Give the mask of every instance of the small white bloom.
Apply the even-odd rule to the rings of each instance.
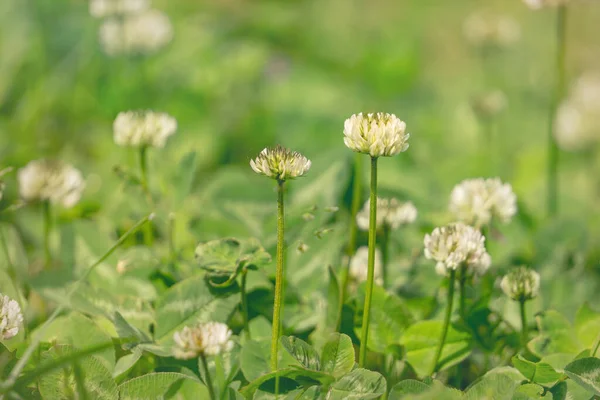
[[[233,341],[231,340],[232,332],[226,324],[216,322],[200,323],[193,327],[184,327],[183,330],[176,332],[173,337],[175,344],[173,351],[175,358],[182,359],[189,359],[201,356],[214,356],[224,352],[230,351],[233,347]]]
[[[150,4],[149,0],[90,0],[89,9],[91,15],[96,18],[103,18],[113,16],[119,16],[138,13],[147,9]]]
[[[491,259],[485,248],[485,237],[476,229],[462,223],[453,223],[446,226],[435,228],[431,234],[427,234],[424,239],[425,253],[426,258],[437,261],[436,268],[436,272],[441,275],[445,275],[451,270],[456,270],[461,265],[465,265],[474,272],[479,273],[485,272],[489,267],[491,263]]]
[[[401,226],[401,225],[413,223],[416,219],[417,215],[417,210],[412,202],[401,202],[394,198],[389,199],[385,198],[378,198],[377,202],[376,225],[378,230],[385,225],[394,230]],[[359,213],[357,213],[356,219],[359,229],[366,231],[369,229],[370,209],[370,200],[367,200],[362,209]]]
[[[530,8],[536,10],[546,7],[558,7],[558,6],[566,4],[570,2],[570,0],[523,0],[526,5]]]
[[[265,148],[255,159],[250,161],[251,168],[257,173],[270,177],[279,181],[283,181],[303,176],[307,173],[311,166],[311,161],[298,152],[294,152],[279,145],[273,148]]]
[[[122,18],[109,18],[104,21],[100,28],[99,34],[100,42],[106,54],[110,56],[115,56],[125,54],[147,54],[154,53],[169,43],[173,37],[173,29],[170,21],[167,15],[157,10],[152,9],[136,14],[128,15]]]
[[[538,296],[540,287],[540,276],[537,272],[523,266],[512,269],[506,276],[504,276],[501,282],[501,288],[506,295],[512,299],[518,301],[523,301],[532,299]]]
[[[358,248],[350,263],[349,274],[356,284],[367,280],[368,272],[368,246],[363,246]],[[379,285],[383,285],[382,268],[382,256],[378,248],[375,252],[374,269],[374,274],[375,282]]]
[[[18,177],[20,193],[24,200],[29,201],[42,200],[48,200],[55,204],[60,204],[67,208],[74,206],[80,199],[85,187],[85,183],[81,172],[75,168],[69,165],[58,161],[40,160],[35,160],[30,162],[23,168],[19,170]]]
[[[356,152],[368,154],[373,157],[388,156],[392,156],[407,150],[409,146],[408,141],[410,134],[406,132],[406,123],[398,118],[394,114],[382,113],[371,113],[367,114],[359,113],[352,116],[345,121],[344,128],[344,142],[347,147]]]
[[[449,209],[456,217],[460,221],[478,226],[486,225],[490,223],[493,217],[502,222],[508,222],[517,212],[516,197],[510,184],[502,183],[500,179],[496,178],[487,179],[479,178],[466,180],[455,186],[451,194]]]
[[[167,139],[175,133],[177,129],[177,123],[175,119],[168,114],[149,111],[128,111],[119,113],[113,124],[114,138],[116,144],[122,146],[139,147],[150,146],[148,147],[162,148],[165,146]]]
[[[518,24],[513,18],[503,15],[497,15],[478,12],[469,16],[465,21],[463,28],[464,34],[467,40],[474,46],[487,46],[506,47],[518,41],[520,37],[520,28]]]
[[[500,90],[493,90],[481,94],[475,97],[472,102],[472,107],[477,116],[483,119],[489,119],[494,117],[501,113],[507,106],[508,102],[504,93]]]
[[[0,293],[0,340],[7,340],[17,335],[20,328],[23,322],[23,317],[20,306],[16,301],[11,299],[7,296]]]

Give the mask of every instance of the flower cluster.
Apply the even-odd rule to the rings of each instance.
[[[90,0],[89,7],[90,14],[96,18],[103,18],[113,16],[120,16],[139,13],[149,8],[150,3],[149,0]]]
[[[413,223],[417,216],[417,210],[412,202],[401,202],[394,198],[389,199],[385,198],[377,198],[377,228],[379,229],[386,226],[393,230],[397,229],[401,225]],[[357,224],[360,230],[369,230],[370,206],[370,200],[367,200],[362,209],[356,216]]]
[[[104,21],[100,28],[100,42],[106,54],[113,56],[128,54],[148,54],[153,53],[164,47],[172,40],[173,34],[173,28],[168,16],[157,10],[151,9],[140,13],[127,15],[122,18],[110,18]]]
[[[68,209],[78,203],[85,187],[85,183],[82,175],[80,171],[70,165],[58,161],[42,160],[30,161],[25,167],[19,170],[18,177],[20,193],[25,201],[48,200],[55,204],[60,204]]]
[[[214,356],[231,350],[233,346],[233,341],[231,340],[232,332],[226,324],[215,322],[209,322],[207,323],[201,323],[192,327],[184,327],[183,330],[176,332],[173,337],[175,344],[173,351],[176,358],[181,359],[189,359],[201,356]]]
[[[160,113],[149,111],[130,111],[120,113],[115,120],[113,125],[114,137],[115,143],[121,146],[142,147],[152,147],[161,148],[165,146],[167,139],[175,133],[177,129],[177,123],[175,119],[166,113]]]
[[[298,152],[294,152],[279,145],[273,148],[264,148],[255,159],[250,161],[251,168],[257,173],[270,177],[279,181],[283,181],[303,176],[307,173],[311,166],[311,161]]]
[[[554,136],[558,144],[563,150],[572,151],[579,150],[600,141],[600,123],[597,116],[600,115],[600,75],[588,73],[580,77],[575,83],[570,91],[569,96],[563,101],[558,110],[556,117],[554,128]]]
[[[352,116],[345,121],[344,128],[344,142],[347,147],[356,152],[368,154],[372,157],[388,156],[392,156],[404,151],[409,147],[408,141],[410,134],[406,133],[406,123],[392,114],[384,113],[373,113],[365,114],[359,113]]]
[[[508,103],[506,95],[500,90],[492,90],[475,96],[472,100],[471,105],[476,115],[481,119],[492,119],[506,109]]]
[[[523,301],[535,298],[539,295],[540,281],[540,276],[537,272],[523,266],[512,269],[501,281],[501,288],[506,295],[512,299],[518,301]]]
[[[462,223],[453,223],[446,226],[435,228],[431,234],[427,234],[424,239],[425,255],[427,259],[431,259],[436,261],[436,272],[441,275],[445,275],[451,270],[457,270],[459,266],[464,265],[470,270],[479,274],[485,273],[491,264],[491,258],[485,248],[485,237],[476,229]]]
[[[0,293],[0,340],[7,340],[17,335],[20,328],[23,322],[23,317],[20,306],[16,301],[11,299],[7,296]]]
[[[477,12],[469,16],[465,21],[463,28],[464,34],[466,38],[472,45],[480,47],[487,46],[502,47],[506,47],[516,42],[520,37],[520,28],[517,22],[513,18],[503,15],[488,14]]]
[[[491,222],[492,218],[496,218],[503,222],[508,222],[517,212],[516,197],[510,184],[502,183],[500,179],[496,178],[486,179],[480,178],[466,180],[455,186],[451,194],[449,209],[455,215],[457,219],[468,224],[479,226],[486,225]]]
[[[355,254],[350,261],[349,272],[350,276],[354,282],[359,283],[367,280],[368,270],[368,246],[363,246],[358,248]],[[377,248],[375,252],[374,271],[375,282],[379,285],[383,285],[383,270],[381,253]]]
[[[536,10],[546,7],[557,7],[568,3],[572,0],[523,0],[526,5],[530,8]]]

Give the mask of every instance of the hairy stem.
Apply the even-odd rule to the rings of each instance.
[[[204,369],[206,382],[205,383],[208,389],[210,398],[212,400],[217,400],[215,393],[213,384],[208,365],[205,354],[201,354],[200,357],[201,362]]]
[[[521,345],[523,349],[525,349],[527,344],[528,338],[528,330],[526,318],[526,310],[525,308],[526,300],[522,299],[518,301],[520,305],[521,325]]]
[[[277,243],[276,266],[276,273],[275,292],[274,307],[272,329],[271,354],[271,370],[276,371],[278,367],[278,350],[281,322],[281,310],[283,289],[284,267],[284,181],[278,180],[277,220]]]
[[[443,347],[445,343],[446,338],[450,322],[452,311],[454,292],[454,286],[456,274],[456,270],[452,269],[450,272],[449,282],[448,283],[447,306],[442,330],[442,334],[434,359],[431,370],[431,376],[437,371],[438,363],[442,353]]]
[[[466,314],[466,282],[467,278],[466,273],[466,267],[464,264],[460,266],[459,275],[459,308],[460,316],[463,322],[465,322]]]
[[[147,199],[149,207],[153,208],[153,202],[150,190],[149,189],[148,177],[147,158],[147,146],[142,146],[139,150],[139,158],[140,176],[142,189]],[[153,242],[152,224],[150,223],[144,226],[143,234],[144,238],[144,244],[147,246],[151,246]]]
[[[374,270],[376,239],[376,232],[377,228],[376,223],[377,201],[377,157],[371,157],[370,197],[370,216],[368,242],[368,271],[366,287],[366,292],[360,341],[359,366],[363,368],[366,362],[370,315],[371,304],[374,282]]]

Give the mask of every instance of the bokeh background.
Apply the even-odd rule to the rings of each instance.
[[[177,239],[190,255],[196,242],[231,235],[260,237],[267,247],[273,244],[273,184],[253,174],[247,163],[264,147],[280,143],[314,160],[310,176],[293,184],[292,220],[312,204],[341,206],[342,217],[348,208],[353,155],[342,143],[343,120],[360,111],[390,111],[406,121],[411,137],[409,151],[380,162],[380,190],[413,201],[419,210],[419,227],[395,238],[405,251],[397,250],[401,265],[413,264],[424,233],[439,223],[449,222],[447,206],[451,188],[465,178],[497,176],[512,184],[519,200],[519,215],[512,224],[498,228],[491,252],[496,263],[503,269],[522,261],[544,271],[546,304],[571,311],[597,294],[600,234],[600,147],[592,140],[580,149],[561,151],[559,218],[546,219],[546,162],[549,114],[555,75],[555,10],[533,11],[519,0],[371,0],[215,1],[153,0],[151,7],[168,17],[168,27],[146,26],[140,35],[152,36],[167,28],[169,37],[159,47],[150,45],[142,51],[112,51],[103,44],[101,31],[108,20],[91,14],[89,2],[81,0],[1,0],[0,5],[0,166],[21,167],[30,160],[45,157],[62,159],[82,170],[88,182],[83,202],[74,210],[58,210],[61,223],[79,219],[77,230],[97,250],[109,247],[111,235],[124,229],[147,211],[141,196],[131,191],[115,169],[136,171],[136,153],[113,144],[112,123],[118,112],[139,109],[163,110],[178,119],[178,131],[165,148],[150,153],[151,185],[165,196],[158,209],[157,230],[167,226],[169,212],[177,215]],[[586,1],[569,7],[567,81],[570,87],[580,76],[600,72],[600,2]],[[39,209],[29,208],[9,217],[18,228],[26,247],[35,253],[40,247]],[[18,199],[18,189],[9,179],[4,203]],[[505,21],[486,34],[486,18]],[[430,264],[422,280],[433,279],[432,288],[439,284]],[[55,239],[57,244],[69,237],[65,223]],[[191,186],[191,195],[178,196],[180,186]],[[309,279],[315,270],[305,268],[302,279]]]

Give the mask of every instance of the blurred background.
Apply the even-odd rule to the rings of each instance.
[[[181,177],[181,169],[193,165],[191,181],[193,196],[163,205],[163,211],[183,215],[177,228],[180,241],[192,248],[196,242],[226,235],[254,235],[273,245],[272,226],[263,226],[257,215],[272,213],[273,188],[270,181],[254,175],[247,164],[262,148],[279,143],[301,152],[314,161],[310,176],[292,186],[299,204],[341,205],[347,210],[352,154],[342,143],[343,121],[355,112],[383,111],[393,113],[405,121],[411,134],[409,151],[380,162],[380,185],[383,193],[392,193],[413,201],[419,210],[421,230],[407,235],[411,247],[420,248],[423,232],[447,219],[447,205],[451,188],[465,178],[497,176],[514,186],[520,209],[518,221],[502,229],[493,256],[506,266],[518,262],[558,264],[546,277],[558,277],[568,266],[576,268],[561,290],[566,298],[583,270],[597,275],[600,222],[600,33],[600,3],[592,1],[573,4],[568,10],[567,79],[569,100],[561,125],[560,219],[547,222],[545,193],[549,111],[555,75],[555,9],[532,10],[519,0],[379,0],[207,1],[177,0],[132,0],[127,9],[113,10],[107,0],[1,0],[0,5],[0,167],[21,167],[37,157],[58,158],[74,165],[86,175],[87,187],[81,207],[69,212],[93,219],[89,229],[113,232],[115,222],[144,211],[126,190],[114,167],[136,169],[136,153],[113,144],[112,123],[120,111],[143,109],[168,112],[178,120],[178,131],[165,148],[150,153],[151,182],[166,194]],[[13,217],[28,247],[35,248],[40,224],[37,215],[23,213]],[[9,182],[3,202],[18,198],[17,186]],[[336,192],[321,191],[318,182],[333,183]],[[597,281],[590,281],[581,295],[594,293]]]

